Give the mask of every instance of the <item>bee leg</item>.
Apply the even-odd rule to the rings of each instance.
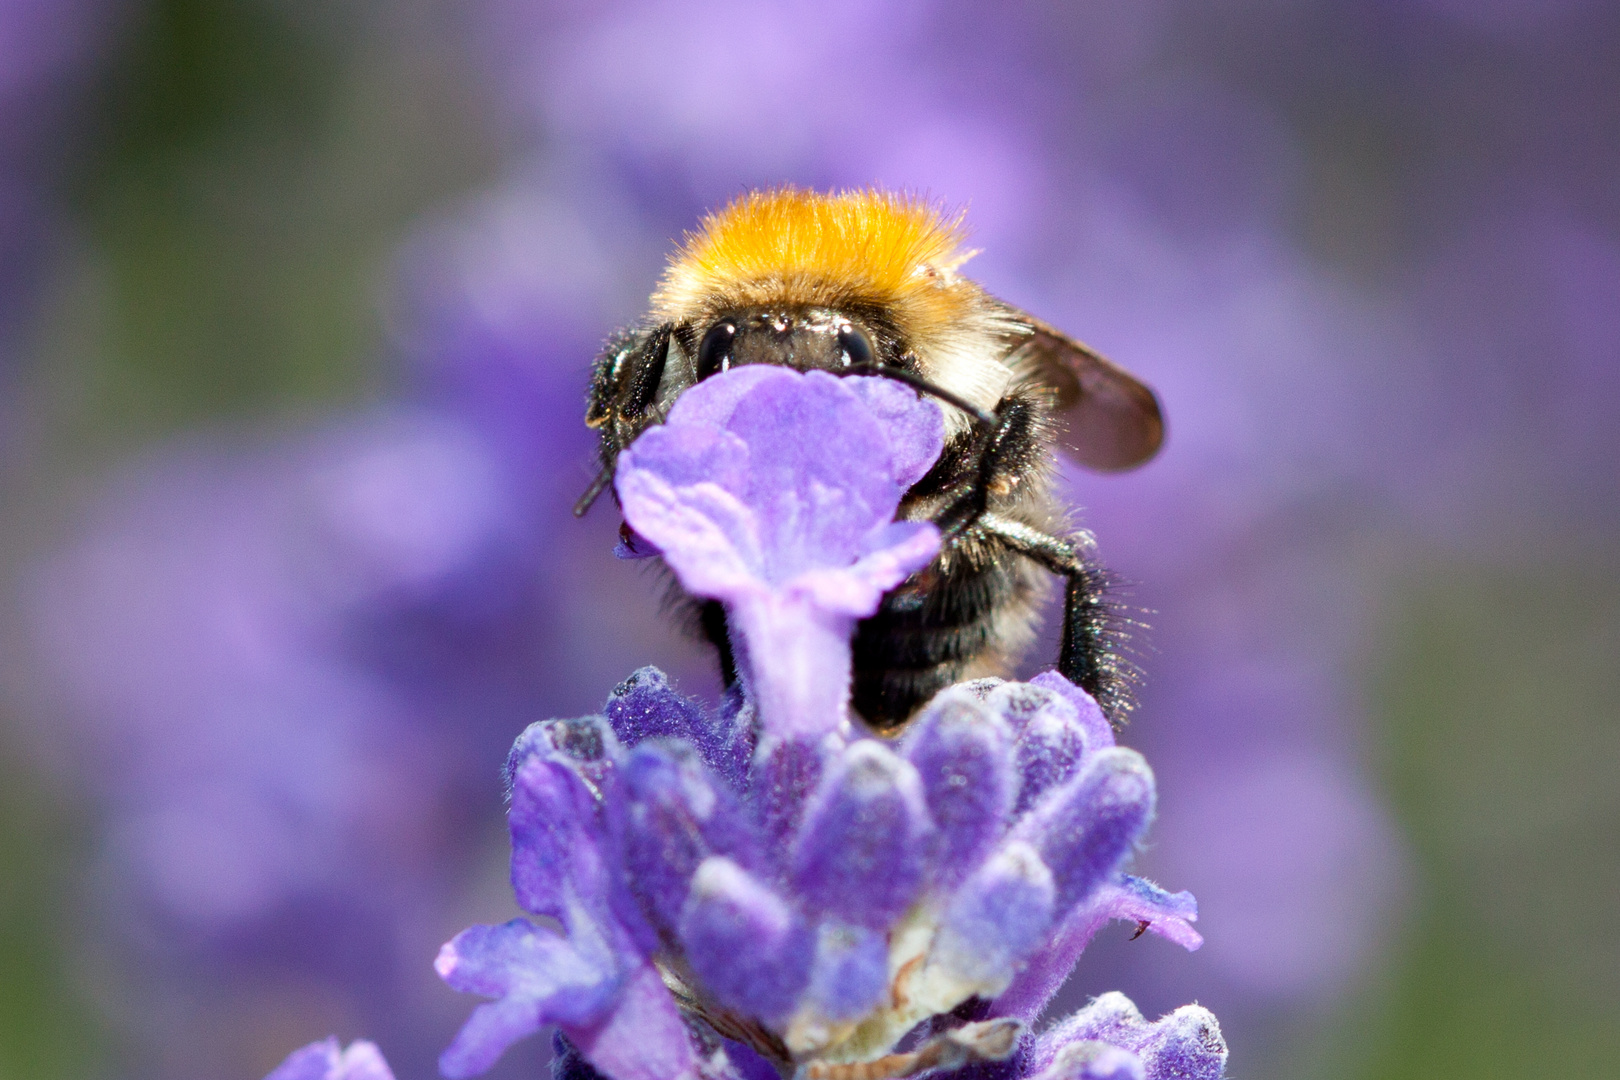
[[[729,637],[725,610],[720,602],[711,600],[702,604],[698,613],[699,627],[704,636],[717,650],[719,664],[723,685],[728,688],[739,682],[735,657]]]
[[[1034,414],[1026,402],[1015,398],[1004,402],[997,412],[977,420],[977,466],[973,479],[967,482],[960,494],[933,519],[947,540],[956,537],[979,521],[988,512],[988,504],[998,478],[1015,472],[1024,458],[1039,452]]]
[[[601,466],[594,480],[573,507],[574,517],[583,517],[612,481],[617,454],[627,447],[650,410],[654,406],[667,361],[675,325],[666,323],[654,328],[626,332],[616,335],[594,362],[585,420],[587,427],[602,430]]]
[[[1094,538],[1085,531],[1068,541],[996,514],[983,513],[975,524],[980,532],[1066,579],[1063,637],[1057,667],[1059,673],[1094,697],[1114,728],[1121,728],[1134,706],[1134,688],[1140,677],[1137,667],[1118,653],[1125,638],[1125,621],[1109,599],[1109,575],[1094,557]]]

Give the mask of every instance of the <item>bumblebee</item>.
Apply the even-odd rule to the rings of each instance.
[[[919,199],[875,190],[822,194],[786,188],[747,194],[702,222],[672,257],[643,323],[612,338],[594,365],[585,423],[601,432],[601,472],[574,510],[582,515],[609,482],[618,454],[649,426],[661,421],[680,394],[703,379],[741,364],[780,364],[798,369],[893,377],[940,400],[946,415],[946,444],[935,466],[905,494],[897,516],[936,522],[944,539],[937,559],[884,597],[879,610],[859,623],[853,643],[853,707],[874,729],[892,733],[940,689],[964,679],[1005,674],[1033,639],[1038,613],[1052,573],[1065,582],[1064,623],[1058,670],[1094,696],[1116,727],[1131,710],[1138,669],[1120,654],[1131,623],[1110,598],[1111,575],[1097,562],[1092,535],[1071,530],[1051,491],[1052,448],[1060,447],[1082,465],[1101,472],[1128,469],[1151,459],[1163,440],[1164,424],[1157,398],[1142,382],[1086,346],[989,293],[957,271],[975,252],[964,250],[962,221]],[[718,651],[724,680],[733,683],[737,674],[721,605],[682,597],[679,602]]]

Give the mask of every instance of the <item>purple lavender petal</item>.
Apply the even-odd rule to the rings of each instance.
[[[793,880],[801,898],[812,913],[833,913],[847,922],[877,930],[886,929],[911,903],[922,885],[925,847],[931,828],[916,768],[873,739],[852,744],[818,790],[808,811],[794,854]]]
[[[574,770],[596,796],[600,796],[613,768],[612,762],[620,747],[612,730],[601,716],[574,719],[555,719],[533,723],[515,740],[503,768],[503,776],[508,802],[513,798],[517,772],[528,758],[535,754],[560,760]]]
[[[1014,836],[1031,844],[1054,875],[1057,911],[1065,913],[1083,901],[1116,872],[1146,828],[1154,810],[1155,795],[1152,773],[1139,753],[1124,748],[1110,748],[1091,758],[1083,772],[1049,795],[1015,830]]]
[[[937,828],[933,853],[933,877],[941,888],[949,889],[973,871],[1003,831],[1017,781],[1010,762],[1008,727],[995,712],[966,691],[950,689],[935,697],[907,732],[903,753],[918,771],[931,818]]]
[[[339,1061],[341,1052],[339,1040],[333,1035],[324,1040],[312,1043],[292,1052],[279,1066],[266,1076],[265,1080],[327,1080]]]
[[[1086,737],[1086,745],[1089,752],[1116,745],[1114,731],[1096,702],[1090,695],[1055,671],[1050,671],[1039,674],[1029,681],[1031,685],[1056,692],[1074,706]]]
[[[1084,753],[1084,744],[1077,725],[1050,711],[1037,716],[1016,745],[1017,770],[1021,781],[1014,811],[1014,817],[1021,817],[1037,804],[1041,796],[1070,779],[1078,768]]]
[[[704,862],[692,880],[690,899],[680,919],[679,938],[692,970],[723,1005],[774,1024],[786,1018],[809,981],[815,941],[803,921],[785,900],[730,859],[713,857]]]
[[[1005,987],[1016,965],[1044,942],[1053,921],[1055,890],[1052,874],[1028,843],[1010,842],[961,886],[945,913],[934,954],[954,973],[993,994]]]
[[[1013,815],[1022,816],[1048,791],[1068,781],[1079,768],[1088,746],[1087,733],[1070,701],[1053,690],[1022,683],[1010,683],[999,687],[989,695],[986,705],[1004,716],[1018,733],[1014,750],[1019,786]]]
[[[1122,875],[1119,880],[1104,887],[1092,902],[1094,907],[1108,918],[1134,921],[1147,924],[1146,929],[1191,951],[1197,950],[1203,943],[1203,937],[1189,925],[1197,919],[1197,903],[1192,894],[1186,891],[1173,894],[1144,879],[1130,875]]]
[[[856,378],[845,381],[872,413],[889,435],[889,470],[897,485],[904,489],[911,487],[927,473],[938,456],[944,437],[944,416],[938,408],[921,410],[916,392],[889,378]]]
[[[855,1019],[867,1013],[888,994],[888,945],[885,933],[830,921],[819,926],[809,997],[824,1016],[834,1020]]]
[[[697,1057],[688,1029],[675,1002],[653,965],[644,963],[630,972],[621,986],[614,1010],[604,1019],[586,1028],[563,1024],[563,1031],[596,1069],[612,1080],[697,1080],[700,1074]]]
[[[603,710],[619,740],[628,749],[646,739],[664,737],[689,739],[706,729],[706,719],[699,705],[675,692],[663,672],[649,665],[640,669],[614,688]]]
[[[328,1080],[394,1080],[393,1074],[379,1048],[371,1041],[359,1040],[354,1042],[343,1052],[338,1065],[338,1071]]]
[[[866,476],[856,478],[856,489],[882,494],[890,483],[904,491],[924,475],[937,457],[944,437],[942,412],[914,391],[886,378],[839,378],[820,371],[801,374],[785,367],[752,364],[701,383],[701,392],[682,394],[668,420],[669,425],[719,428],[736,432],[747,442],[769,440],[783,432],[818,424],[835,431],[853,417],[846,394],[858,399],[871,421],[856,420],[850,431],[860,452],[869,453]],[[800,475],[819,477],[841,487],[849,481],[854,453],[831,456],[803,448],[785,447],[788,464],[782,471],[807,470]],[[710,478],[712,473],[699,471],[685,474],[689,479]]]
[[[1092,1040],[1081,1040],[1064,1045],[1056,1054],[1051,1064],[1034,1076],[1032,1080],[1148,1080],[1144,1064],[1139,1055],[1123,1048]]]
[[[1129,875],[1123,875],[1099,889],[1082,908],[1071,913],[1040,952],[1034,956],[995,1003],[998,1013],[1031,1019],[1039,1015],[1067,977],[1087,944],[1101,927],[1114,918],[1148,922],[1151,931],[1194,951],[1204,942],[1189,923],[1196,918],[1196,903],[1190,893],[1169,894],[1151,883]]]
[[[442,947],[435,969],[452,989],[498,999],[477,1007],[440,1060],[441,1071],[452,1080],[485,1072],[509,1046],[549,1024],[586,1025],[598,1019],[612,1006],[620,987],[614,957],[602,939],[568,939],[520,918],[499,926],[473,926]]]
[[[1097,912],[1090,905],[1069,914],[1049,936],[1045,946],[1030,959],[1005,990],[996,998],[993,1006],[995,1014],[1017,1017],[1031,1022],[1040,1015],[1068,977],[1086,946],[1109,918],[1108,914]]]
[[[1099,996],[1086,1007],[1038,1037],[1030,1051],[1031,1068],[1048,1069],[1061,1055],[1064,1048],[1078,1043],[1101,1042],[1133,1052],[1142,1058],[1146,1080],[1220,1080],[1227,1057],[1227,1048],[1215,1018],[1207,1010],[1195,1005],[1184,1006],[1150,1025],[1133,1003],[1122,994],[1114,992]]]
[[[532,755],[517,769],[508,821],[512,844],[511,873],[516,900],[525,910],[568,922],[579,897],[596,898],[605,895],[607,876],[601,845],[605,836],[598,818],[594,793],[574,770],[563,762]]]
[[[818,607],[811,599],[801,595],[766,594],[734,604],[727,619],[735,641],[741,640],[747,647],[739,651],[739,661],[764,727],[776,737],[813,739],[837,730],[847,713],[853,618]],[[866,586],[871,590],[874,610],[885,586]]]
[[[689,593],[725,601],[734,633],[746,645],[739,658],[762,719],[777,734],[819,735],[836,729],[848,707],[849,637],[855,619],[874,612],[884,593],[930,561],[938,549],[938,531],[927,522],[893,522],[895,508],[921,464],[937,455],[943,425],[937,407],[916,397],[868,388],[821,372],[800,373],[781,367],[756,364],[707,380],[680,396],[665,423],[646,431],[619,459],[616,486],[628,524],[661,550]]]
[[[1096,997],[1084,1007],[1039,1035],[1031,1045],[1029,1059],[1031,1068],[1043,1070],[1050,1066],[1064,1047],[1077,1042],[1100,1042],[1133,1050],[1141,1045],[1146,1037],[1148,1025],[1134,1003],[1121,992],[1109,992]]]
[[[757,837],[732,793],[714,779],[688,744],[661,741],[643,744],[631,752],[622,765],[614,815],[620,835],[624,868],[652,918],[663,930],[672,931],[679,921],[694,873],[709,855],[726,855],[751,868],[760,865]]]
[[[756,707],[739,685],[734,684],[724,692],[718,713],[711,722],[711,731],[700,747],[711,768],[736,792],[748,792],[750,768],[754,760]]]
[[[797,599],[806,600],[829,612],[858,617],[868,615],[875,611],[883,595],[930,562],[940,547],[940,535],[936,526],[927,521],[895,521],[874,530],[858,545],[856,562],[845,568],[814,568],[801,572],[791,583],[790,595]]]
[[[1021,737],[1031,718],[1043,710],[1052,711],[1052,700],[1060,695],[1055,691],[1024,682],[1016,682],[980,680],[980,685],[976,686],[977,695],[992,706],[1008,725],[1016,737]],[[1073,715],[1072,707],[1068,712]]]
[[[1116,915],[1116,906],[1143,905],[1139,910],[1157,912],[1156,897],[1139,889],[1112,890],[1112,878],[1153,815],[1154,793],[1152,775],[1138,754],[1127,749],[1110,748],[1090,759],[1084,772],[1048,797],[1034,813],[1019,823],[1012,838],[1032,843],[1053,871],[1059,887],[1058,929],[994,1003],[998,1014],[1032,1019],[1044,1009],[1098,929]],[[1186,907],[1180,897],[1169,897],[1164,918],[1148,917],[1182,941],[1191,928],[1174,924]]]
[[[737,1080],[780,1080],[780,1074],[770,1062],[750,1048],[740,1043],[727,1040],[725,1046],[728,1062]]]
[[[872,530],[888,524],[908,484],[900,481],[915,472],[916,449],[894,453],[897,434],[903,445],[930,437],[943,439],[939,408],[911,393],[909,410],[900,408],[897,398],[871,395],[885,407],[885,415],[875,415],[850,382],[820,371],[801,375],[786,368],[772,367],[769,375],[757,378],[745,397],[740,398],[725,428],[743,439],[749,447],[749,489],[738,492],[758,514],[766,580],[780,585],[803,571],[848,565]]]
[[[749,779],[749,799],[755,818],[767,840],[767,854],[779,858],[799,832],[807,802],[821,780],[826,768],[826,759],[832,751],[823,740],[790,738],[771,741],[755,759]]]
[[[642,667],[614,689],[603,710],[624,747],[632,747],[648,738],[663,737],[684,739],[696,746],[709,766],[726,779],[734,790],[740,790],[752,748],[751,724],[738,722],[741,700],[730,701],[717,719],[698,703],[674,691],[666,675],[656,667]]]
[[[650,429],[619,457],[616,486],[626,519],[638,533],[663,550],[665,559],[690,593],[731,602],[763,592],[766,586],[759,528],[751,509],[729,489],[743,485],[741,475],[748,465],[748,447],[731,432],[664,425]]]
[[[491,997],[524,997],[542,1001],[565,987],[568,994],[550,1009],[554,1021],[582,1024],[602,1013],[615,990],[616,959],[602,936],[585,933],[569,939],[550,929],[520,918],[498,925],[476,925],[463,931],[441,948],[434,967],[447,984],[457,991]]]
[[[683,394],[677,401],[667,421],[680,425],[704,426],[722,429],[727,428],[738,408],[748,408],[745,404],[761,382],[778,379],[777,373],[787,369],[765,365],[749,365],[736,368],[704,382],[702,392]]]
[[[890,436],[845,381],[817,371],[803,376],[786,368],[761,366],[751,373],[743,369],[705,381],[681,396],[666,423],[645,433],[620,459],[618,482],[629,524],[663,551],[690,590],[732,601],[763,586],[782,586],[804,571],[849,566],[870,532],[890,523],[904,489],[888,471]],[[655,510],[649,480],[655,478],[676,498]]]
[[[1215,1017],[1208,1010],[1196,1005],[1186,1005],[1154,1023],[1152,1035],[1138,1051],[1145,1061],[1147,1080],[1221,1080],[1228,1055],[1228,1049]]]
[[[377,1046],[369,1041],[357,1040],[344,1050],[335,1036],[296,1050],[264,1080],[394,1080],[393,1074]]]

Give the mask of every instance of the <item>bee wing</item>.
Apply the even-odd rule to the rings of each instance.
[[[1055,413],[1065,421],[1066,430],[1060,432],[1057,441],[1078,463],[1096,471],[1119,471],[1139,466],[1153,457],[1164,440],[1165,425],[1158,399],[1151,389],[1118,365],[1048,324],[1015,308],[1009,313],[1030,328],[1029,335],[1014,338],[1007,362],[1024,382],[1050,390],[1055,396]]]

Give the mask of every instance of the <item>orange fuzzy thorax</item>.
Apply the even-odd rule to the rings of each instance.
[[[935,206],[903,195],[871,190],[826,195],[787,188],[747,194],[705,220],[676,253],[652,301],[660,318],[679,319],[723,305],[777,304],[833,307],[854,302],[877,304],[914,317],[949,317],[967,296],[954,296],[961,281],[951,272],[972,253],[961,251],[961,216],[945,218]]]

